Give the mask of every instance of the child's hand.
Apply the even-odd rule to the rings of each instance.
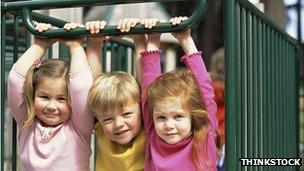
[[[52,28],[52,25],[48,23],[42,23],[34,22],[35,26],[35,28],[39,33],[40,31],[40,33],[48,30]]]
[[[182,22],[187,20],[189,18],[187,17],[183,17],[179,16],[181,17],[175,17],[170,19],[169,22],[173,25],[178,25]]]
[[[38,45],[39,46],[44,49],[46,49],[52,44],[57,41],[54,39],[40,38],[35,36],[34,39],[34,44]],[[40,33],[48,30],[52,28],[52,25],[47,23],[42,23],[34,22],[35,26],[36,26],[35,28],[39,33],[40,31]]]
[[[156,26],[156,25],[159,21],[159,19],[155,18],[146,18],[148,19],[144,19],[140,20],[140,23],[147,29],[151,29]]]
[[[120,20],[119,21],[117,25],[117,29],[118,29],[122,32],[129,32],[131,28],[135,27],[137,23],[139,23],[140,20],[137,18],[129,18]]]
[[[91,34],[98,33],[100,32],[100,30],[104,29],[107,23],[103,20],[101,21],[90,21],[85,23],[85,26],[86,30],[90,31]],[[98,46],[99,49],[100,47],[100,45],[105,41],[109,40],[110,37],[108,36],[99,36],[97,37],[88,37],[87,42],[89,47],[90,46]]]
[[[190,29],[185,29],[187,30],[184,30],[176,32],[172,32],[171,34],[180,42],[183,40],[188,38],[192,36],[191,35],[190,33],[191,33]],[[181,22],[186,20],[189,18],[185,17],[174,17],[176,18],[172,18],[171,17],[170,22],[172,25],[177,25],[181,23]]]
[[[106,21],[102,20],[103,21],[96,20],[98,21],[90,21],[85,23],[85,26],[86,30],[89,30],[91,34],[98,33],[101,31],[99,30],[103,30],[107,24]]]
[[[72,30],[78,27],[78,28],[82,28],[86,27],[82,24],[76,23],[66,23],[63,28],[68,31],[71,30]]]

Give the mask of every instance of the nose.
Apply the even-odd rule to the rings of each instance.
[[[114,124],[114,125],[115,128],[119,128],[123,127],[124,124],[122,119],[120,118],[116,118]]]
[[[172,130],[174,127],[174,121],[173,123],[172,119],[168,119],[165,123],[165,129],[168,130]]]
[[[57,109],[57,107],[56,102],[52,101],[50,101],[46,107],[48,111],[53,111]]]

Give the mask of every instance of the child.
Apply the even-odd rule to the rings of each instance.
[[[217,125],[216,114],[216,105],[213,100],[214,94],[210,80],[201,56],[201,52],[198,52],[194,43],[190,35],[190,30],[171,34],[179,41],[186,55],[181,59],[189,70],[183,69],[175,70],[160,76],[161,72],[158,45],[159,47],[159,36],[151,35],[148,38],[147,50],[141,54],[142,69],[141,80],[141,85],[143,94],[142,99],[142,105],[143,115],[148,144],[148,155],[145,165],[145,170],[197,170],[216,170],[216,166],[217,150],[215,142]],[[187,18],[172,18],[170,21],[173,25],[178,24]]]
[[[48,48],[54,41],[54,40],[35,37],[34,42],[26,52],[20,57],[11,70],[8,79],[8,101],[12,114],[18,125],[18,138],[20,145],[20,157],[24,170],[42,170],[55,171],[59,170],[84,171],[89,169],[89,159],[91,152],[90,144],[91,138],[91,134],[94,124],[94,119],[88,114],[87,99],[88,93],[93,80],[91,72],[88,66],[84,51],[81,45],[81,39],[71,40],[62,40],[64,44],[68,46],[71,56],[71,60],[70,64],[66,61],[62,59],[49,59],[42,61],[40,60]],[[43,31],[50,29],[51,25],[41,23],[36,25],[36,30]]]
[[[108,74],[106,73],[99,75],[94,82],[89,94],[89,105],[91,110],[98,121],[95,127],[97,140],[98,140],[98,153],[96,161],[96,171],[103,170],[144,170],[145,153],[145,138],[144,131],[142,128],[142,117],[140,107],[140,89],[138,84],[132,75],[124,72],[114,72]],[[92,29],[98,28],[98,21],[86,23],[86,26],[92,34]],[[135,43],[135,49],[137,53],[143,49],[145,49],[145,44],[139,44]],[[123,32],[125,20],[121,20],[118,25],[118,29]],[[139,36],[133,38],[136,39],[145,39],[145,37]],[[100,59],[94,61],[99,61],[98,65],[101,66]],[[134,28],[135,25],[129,26]]]

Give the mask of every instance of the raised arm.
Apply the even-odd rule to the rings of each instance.
[[[99,36],[97,37],[93,36],[87,38],[87,42],[86,55],[88,63],[91,68],[94,80],[99,74],[103,73],[102,72],[102,56],[101,49],[104,42],[104,41],[109,39],[109,36]],[[69,23],[65,24],[64,29],[69,30],[76,29],[74,28],[81,27],[85,27],[86,30],[89,31],[92,35],[97,34],[105,27],[107,23],[104,21],[100,21],[96,20],[98,21],[91,21],[87,22],[83,25],[78,23]]]
[[[148,37],[144,34],[139,34],[135,35],[126,35],[126,37],[128,37],[132,39],[134,43],[135,52],[136,64],[136,78],[139,80],[141,80],[141,70],[140,57],[140,53],[146,50],[147,38]],[[141,20],[137,18],[126,18],[128,19],[123,19],[118,22],[117,27],[121,32],[127,32],[139,23],[141,22]]]
[[[104,41],[108,40],[109,38],[109,36],[102,36],[100,37],[88,37],[87,40],[87,44],[86,53],[88,62],[90,67],[93,74],[93,78],[95,79],[98,75],[102,73],[102,53],[101,49],[103,45]],[[85,25],[86,30],[89,30],[91,34],[96,34],[100,32],[106,25],[107,23],[104,21],[89,21],[91,22],[86,22]]]
[[[216,111],[217,109],[216,104],[213,99],[214,99],[214,91],[212,87],[212,83],[210,79],[200,52],[199,53],[194,42],[190,34],[190,30],[184,30],[184,31],[173,33],[172,34],[179,42],[185,53],[185,56],[181,59],[185,64],[188,69],[191,70],[195,77],[199,86],[202,100],[207,110],[210,123],[210,127],[212,132],[215,133],[218,126],[218,123],[216,117]],[[184,20],[184,18],[176,18],[170,21],[172,22],[176,22],[178,23]]]
[[[18,124],[22,123],[25,119],[26,113],[26,106],[24,96],[24,82],[27,74],[31,66],[33,66],[34,62],[41,59],[50,45],[55,42],[55,40],[49,39],[42,39],[34,36],[34,42],[26,51],[17,61],[12,68],[8,77],[8,103],[12,114],[14,118]],[[46,31],[52,27],[50,24],[40,23],[36,23],[36,29],[40,32]]]
[[[93,81],[91,70],[90,70],[83,47],[81,45],[83,39],[75,39],[73,40],[62,40],[65,45],[69,48],[70,56],[70,74],[69,72],[70,80],[69,86],[70,96],[70,104],[72,109],[72,113],[71,117],[73,122],[76,126],[78,128],[84,132],[89,134],[92,131],[94,122],[93,116],[90,113],[87,103],[88,93]]]

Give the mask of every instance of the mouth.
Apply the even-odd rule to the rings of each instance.
[[[119,131],[114,133],[116,136],[120,136],[124,134],[130,130],[121,130],[123,131]]]
[[[167,133],[164,135],[168,136],[172,136],[178,134],[176,133]]]

